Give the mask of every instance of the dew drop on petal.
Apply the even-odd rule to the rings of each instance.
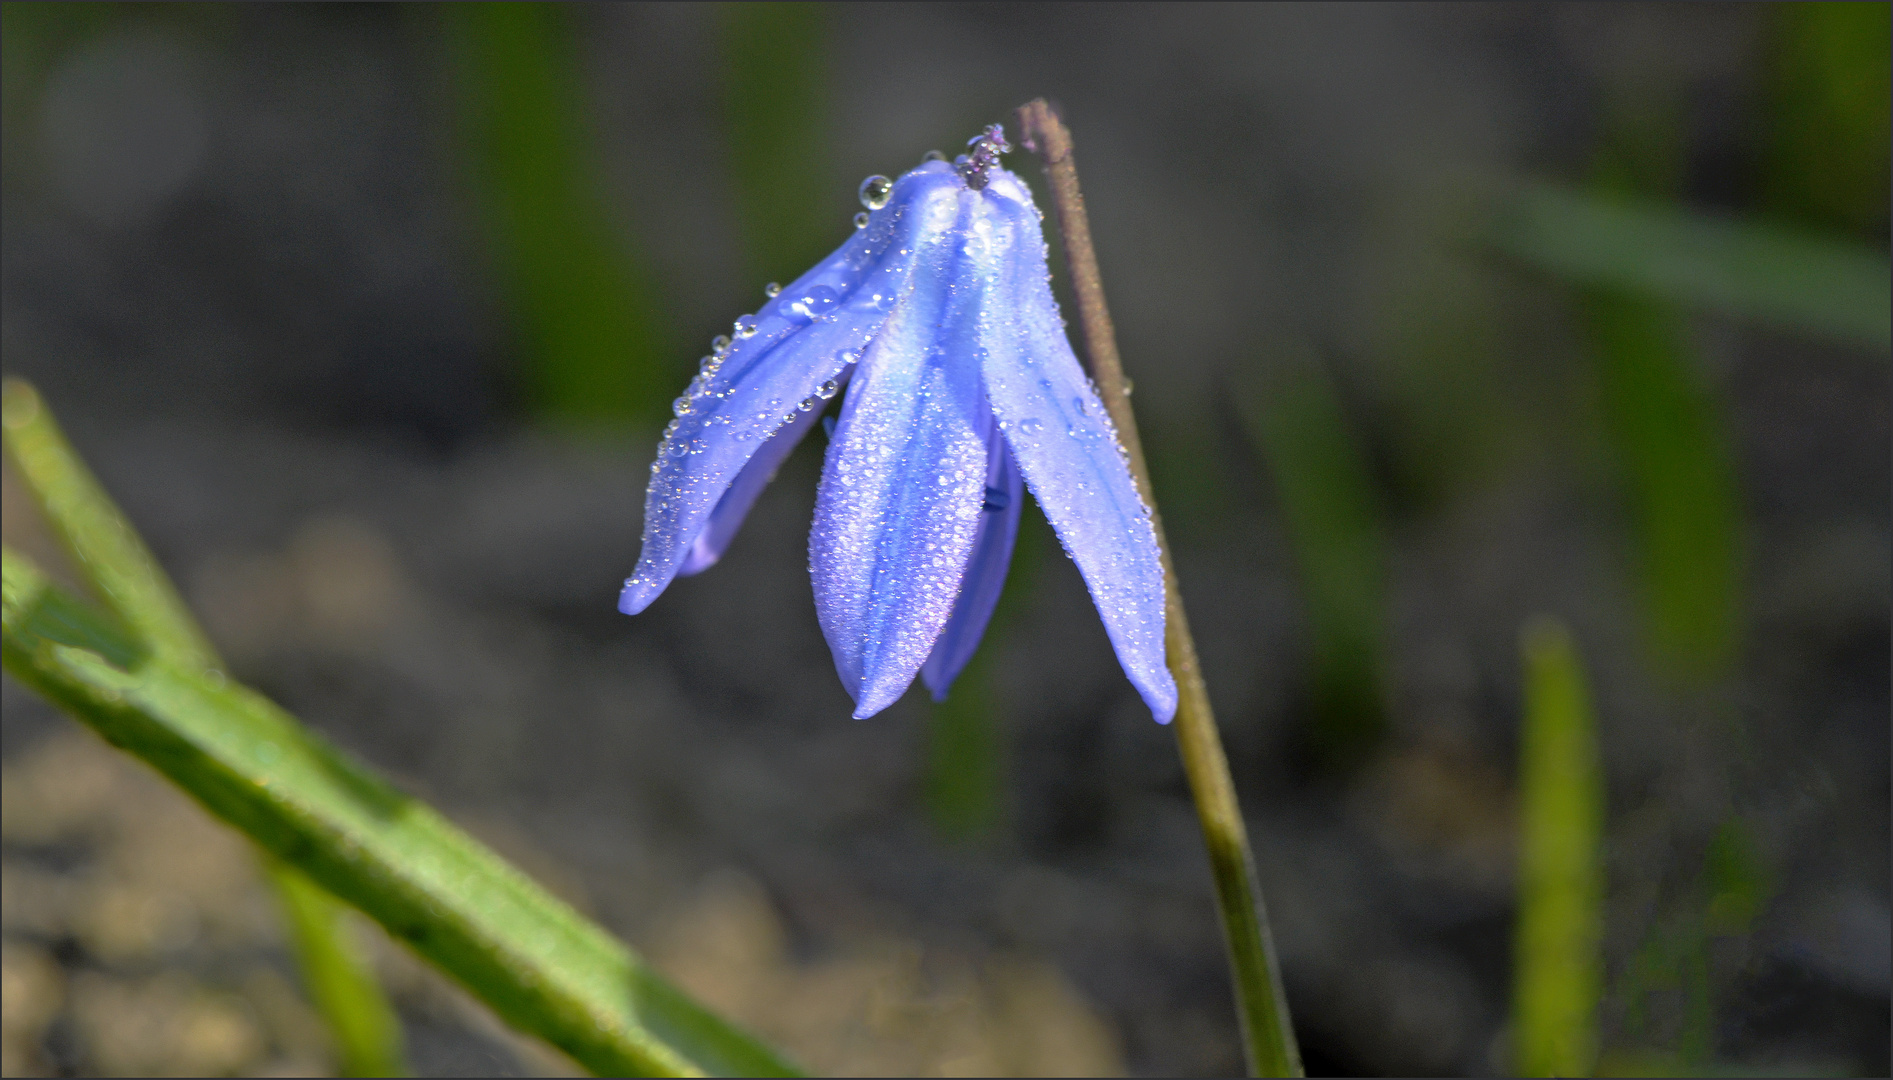
[[[1133,393],[1134,389],[1134,383],[1128,376],[1122,380],[1123,392],[1127,397]]]
[[[765,285],[763,291],[766,297],[773,298],[779,295],[782,288],[780,284],[776,282],[770,282]]]
[[[923,157],[923,163],[930,162],[943,162],[947,160],[946,154],[938,150],[929,150]]]
[[[853,349],[843,349],[836,354],[836,359],[845,364],[852,364],[857,362],[860,357],[860,351]]]
[[[673,401],[673,413],[679,417],[691,412],[692,404],[688,396],[680,396]]]
[[[1019,424],[1019,428],[1022,434],[1029,435],[1037,434],[1043,427],[1043,422],[1036,417],[1022,419]]]
[[[877,175],[868,176],[859,187],[859,197],[863,206],[870,210],[878,210],[887,204],[894,183],[887,176]]]
[[[865,211],[857,213],[853,219],[853,224],[856,229],[861,229],[866,227],[869,222],[869,214]]]
[[[840,302],[840,296],[834,289],[826,285],[817,284],[810,287],[800,296],[781,306],[780,313],[790,321],[803,326],[826,314]]]
[[[736,338],[745,339],[753,336],[758,331],[757,323],[754,317],[749,315],[744,315],[735,320],[733,329]]]
[[[718,335],[712,339],[711,345],[713,354],[719,357],[727,353],[731,345],[731,338],[726,335]]]
[[[815,391],[815,396],[823,400],[832,399],[838,391],[838,384],[836,380],[830,379],[823,382]]]

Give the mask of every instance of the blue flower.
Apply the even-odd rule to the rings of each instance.
[[[675,409],[651,468],[641,558],[620,597],[619,609],[633,615],[650,605],[675,576],[698,573],[718,561],[763,487],[836,395],[847,389],[826,453],[810,537],[810,562],[819,621],[858,717],[871,716],[899,699],[919,673],[938,701],[970,659],[989,621],[1009,566],[1025,488],[1029,487],[1086,582],[1123,668],[1160,723],[1173,718],[1178,692],[1165,663],[1164,583],[1155,533],[1099,394],[1077,363],[1051,292],[1040,216],[1024,183],[997,164],[1004,133],[993,125],[955,163],[932,159],[894,181],[876,176],[864,181],[856,234],[828,257],[717,341]]]

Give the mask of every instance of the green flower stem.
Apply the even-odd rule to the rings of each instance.
[[[214,649],[161,567],[71,447],[32,386],[10,379],[0,391],[0,423],[6,449],[60,543],[82,575],[153,654],[183,668],[213,673],[223,666]],[[348,1076],[407,1075],[400,1022],[365,959],[343,933],[343,907],[293,868],[263,855],[263,870],[289,920],[290,936],[307,991],[330,1031],[341,1072]]]
[[[1300,1057],[1281,984],[1273,943],[1236,793],[1210,705],[1132,411],[1073,159],[1070,134],[1046,101],[1039,98],[1017,111],[1024,144],[1043,158],[1079,312],[1079,323],[1090,367],[1115,426],[1141,493],[1151,510],[1165,573],[1168,660],[1179,689],[1179,705],[1173,726],[1205,839],[1229,954],[1246,1054],[1252,1076],[1302,1076]]]

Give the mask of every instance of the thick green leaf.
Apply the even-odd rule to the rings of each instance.
[[[214,648],[156,560],[68,443],[34,389],[20,380],[7,380],[0,394],[0,422],[7,451],[48,524],[87,583],[106,601],[113,617],[102,620],[61,593],[44,592],[21,633],[91,650],[118,667],[132,669],[151,651],[183,670],[215,672],[222,666]],[[406,1076],[401,1026],[366,959],[345,934],[343,906],[287,864],[265,857],[265,872],[282,905],[305,985],[333,1039],[338,1065],[343,1075]],[[94,625],[110,633],[105,637],[91,631]]]
[[[1497,249],[1578,284],[1605,287],[1784,326],[1883,351],[1893,347],[1893,276],[1887,254],[1850,240],[1756,222],[1719,218],[1652,202],[1623,201],[1541,183],[1523,187],[1501,203],[1488,224],[1486,240]]]
[[[155,655],[125,667],[85,644],[114,634],[113,626],[52,586],[28,560],[8,550],[4,560],[4,662],[7,671],[182,787],[215,814],[343,900],[355,905],[456,979],[518,1029],[541,1036],[601,1075],[793,1075],[792,1067],[768,1049],[697,1005],[645,967],[630,951],[423,804],[407,796],[309,732],[279,708],[248,689]],[[60,609],[56,622],[41,617],[48,608]]]

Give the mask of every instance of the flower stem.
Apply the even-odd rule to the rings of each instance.
[[[1017,110],[1024,145],[1042,156],[1077,304],[1085,354],[1130,463],[1139,490],[1150,509],[1165,572],[1167,660],[1179,687],[1179,704],[1173,726],[1206,843],[1229,955],[1240,1023],[1251,1076],[1301,1077],[1300,1057],[1282,988],[1274,947],[1239,805],[1207,694],[1133,414],[1073,160],[1070,134],[1045,99],[1036,99]]]

